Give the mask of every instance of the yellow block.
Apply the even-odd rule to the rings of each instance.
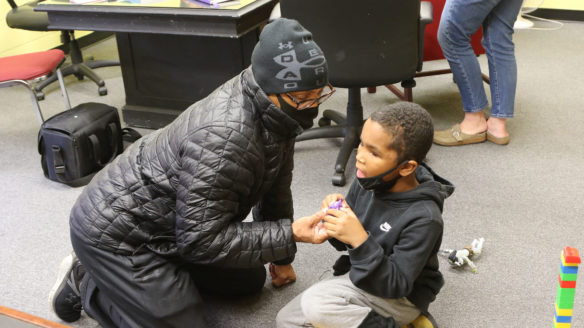
[[[554,317],[554,328],[571,328],[571,323],[557,323]]]
[[[560,309],[558,306],[557,302],[555,302],[555,304],[556,314],[559,316],[572,316],[573,314],[573,309]]]
[[[562,265],[565,266],[578,267],[579,265],[579,263],[566,263],[565,258],[563,253],[562,252],[561,257]]]

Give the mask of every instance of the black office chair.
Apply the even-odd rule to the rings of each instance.
[[[332,110],[324,110],[322,118],[318,121],[320,127],[307,130],[297,137],[297,141],[321,138],[332,138],[345,137],[337,158],[332,183],[341,186],[345,184],[345,167],[352,152],[358,145],[363,122],[363,110],[361,102],[361,88],[392,84],[401,82],[404,92],[394,87],[394,92],[403,100],[413,101],[411,89],[415,86],[414,76],[422,67],[424,31],[426,25],[432,21],[432,8],[431,3],[418,0],[363,0],[359,1],[347,0],[280,0],[280,6],[272,14],[272,19],[278,16],[279,9],[281,17],[297,19],[306,29],[312,32],[314,38],[325,54],[329,68],[329,82],[337,88],[348,88],[347,117]],[[333,120],[337,125],[331,126]]]
[[[95,73],[92,69],[102,67],[119,65],[119,61],[111,60],[89,61],[84,62],[80,47],[74,35],[74,31],[64,29],[61,33],[61,41],[65,52],[69,54],[71,59],[71,65],[62,68],[63,77],[73,74],[81,81],[85,75],[98,85],[98,91],[100,95],[106,95],[107,91],[104,80]],[[12,9],[7,13],[6,18],[7,25],[12,28],[36,31],[49,31],[48,27],[49,23],[47,12],[38,12],[34,11],[35,6],[43,0],[34,0],[18,6],[14,0],[7,0]],[[44,94],[41,90],[53,82],[57,81],[57,77],[53,74],[34,87],[38,101],[44,99]]]

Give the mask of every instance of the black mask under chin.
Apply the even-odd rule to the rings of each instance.
[[[383,178],[384,177],[392,172],[398,168],[409,161],[406,160],[385,172],[376,176],[372,177],[361,178],[357,177],[358,181],[362,188],[378,193],[381,192],[385,192],[391,189],[401,177],[399,174],[395,178],[388,181],[384,181]]]
[[[318,106],[301,110],[299,110],[294,107],[290,105],[279,95],[277,95],[277,99],[279,100],[280,106],[283,112],[293,119],[298,122],[303,129],[307,129],[313,126],[314,120],[318,115]]]

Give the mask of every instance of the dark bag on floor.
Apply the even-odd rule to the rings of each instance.
[[[108,105],[97,103],[84,103],[51,117],[41,125],[38,138],[38,150],[41,155],[41,162],[45,177],[52,180],[74,186],[82,185],[88,183],[92,176],[123,151],[122,130],[117,109]]]

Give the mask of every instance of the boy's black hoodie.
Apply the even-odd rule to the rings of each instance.
[[[429,305],[435,298],[444,283],[439,267],[437,255],[442,240],[443,228],[442,212],[444,199],[452,194],[454,187],[451,183],[435,174],[428,166],[422,163],[415,172],[419,185],[411,190],[399,193],[376,193],[363,189],[355,178],[346,197],[347,202],[369,234],[368,239],[357,248],[351,249],[337,240],[330,241],[339,250],[349,249],[349,255],[351,266],[349,275],[352,282],[358,287],[376,296],[387,298],[397,298],[406,297],[423,312],[427,311]]]

